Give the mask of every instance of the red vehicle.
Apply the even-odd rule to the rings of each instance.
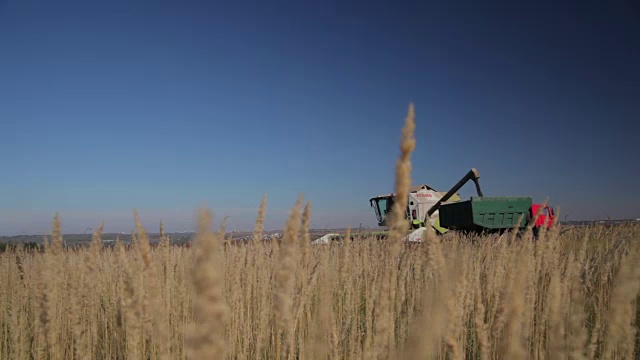
[[[546,221],[548,226],[546,227],[551,228],[554,218],[554,212],[552,207],[545,205],[542,209],[536,221],[535,226],[537,228],[543,227]],[[541,207],[544,205],[542,204],[533,204],[530,210],[530,216],[533,218]]]

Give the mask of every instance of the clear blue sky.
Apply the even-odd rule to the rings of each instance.
[[[413,156],[413,183],[427,183],[445,192],[471,167],[478,167],[486,195],[530,195],[538,202],[547,197],[572,219],[640,217],[638,150],[640,107],[640,16],[632,2],[531,4],[527,3],[376,2],[154,1],[67,1],[0,0],[0,234],[47,232],[54,212],[61,212],[64,232],[80,232],[104,220],[107,231],[130,231],[133,207],[139,210],[145,224],[155,230],[161,217],[170,231],[190,228],[198,205],[208,203],[218,220],[228,213],[231,228],[251,228],[263,192],[268,194],[267,228],[280,228],[299,193],[312,202],[314,227],[375,225],[375,216],[367,201],[371,196],[391,191],[400,134],[409,101],[416,103],[417,149]],[[472,195],[470,185],[461,193]]]

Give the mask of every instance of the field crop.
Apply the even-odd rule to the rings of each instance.
[[[392,216],[388,239],[361,238],[355,232],[353,241],[310,246],[311,205],[300,197],[289,213],[281,241],[261,242],[267,208],[265,195],[259,209],[252,243],[234,244],[225,238],[224,223],[214,226],[210,211],[201,208],[193,247],[173,246],[161,227],[161,242],[152,247],[147,232],[134,212],[135,232],[131,246],[118,241],[110,248],[101,243],[102,225],[95,232],[91,246],[74,248],[64,246],[61,219],[56,216],[42,251],[13,247],[0,254],[0,358],[5,359],[488,359],[631,359],[637,356],[640,277],[640,227],[636,225],[567,228],[557,225],[533,238],[530,227],[501,235],[465,236],[450,232],[441,237],[427,229],[423,243],[409,244],[401,240],[407,224],[399,216]],[[409,156],[412,150],[412,112],[404,129],[396,176],[397,194],[409,185]]]
[[[59,230],[55,230],[44,252],[25,251],[19,248],[0,254],[0,358],[22,359],[205,358],[408,358],[633,358],[636,345],[637,295],[640,289],[640,230],[637,226],[570,229],[559,235],[555,229],[533,241],[507,236],[462,237],[458,235],[428,236],[423,244],[401,245],[398,257],[389,257],[391,247],[389,241],[357,238],[353,242],[316,246],[303,242],[305,230],[295,210],[282,242],[259,242],[225,247],[219,233],[209,233],[210,219],[205,211],[200,216],[201,228],[193,248],[171,246],[166,236],[158,247],[150,247],[143,228],[139,228],[133,248],[120,243],[111,248],[101,247],[99,240],[82,249],[63,249]]]

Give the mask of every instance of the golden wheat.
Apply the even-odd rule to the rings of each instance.
[[[288,237],[283,243],[261,242],[222,247],[220,237],[210,232],[205,214],[194,248],[150,246],[147,253],[120,243],[113,247],[66,248],[54,253],[53,241],[44,252],[34,252],[19,247],[0,254],[0,345],[2,358],[185,358],[209,358],[213,353],[225,358],[274,359],[280,346],[281,358],[319,358],[325,355],[340,358],[366,358],[377,352],[378,321],[394,327],[394,347],[385,355],[391,358],[557,358],[564,354],[573,358],[631,358],[635,355],[638,307],[636,301],[640,287],[637,263],[640,252],[640,227],[631,225],[608,229],[596,227],[568,230],[552,238],[550,233],[535,242],[519,239],[509,245],[497,236],[472,237],[427,235],[425,244],[401,246],[398,262],[386,259],[387,246],[374,238],[358,238],[338,244],[309,247],[308,267],[299,263],[301,247]],[[397,269],[388,284],[395,287],[395,302],[388,307],[388,319],[376,318],[383,273],[392,273],[391,266]],[[299,203],[290,221],[302,224]],[[154,289],[145,258],[151,268],[157,269]],[[137,232],[137,244],[145,249],[145,234]],[[301,231],[291,224],[287,232],[289,237]],[[60,223],[56,220],[52,236],[55,240]]]

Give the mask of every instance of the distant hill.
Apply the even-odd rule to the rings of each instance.
[[[15,236],[0,236],[0,243],[43,243],[44,235],[17,235]],[[65,244],[70,245],[89,243],[92,238],[92,234],[64,234],[63,237]],[[117,237],[124,243],[131,243],[131,234],[104,233],[102,237],[103,242],[115,241]],[[169,233],[168,236],[175,242],[179,242],[187,240],[192,236],[188,233]],[[159,241],[160,235],[158,234],[148,234],[150,242],[154,243]]]

